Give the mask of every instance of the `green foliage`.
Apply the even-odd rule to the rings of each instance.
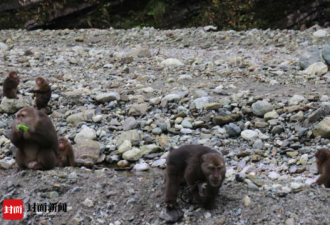
[[[223,30],[232,29],[238,30],[247,29],[260,25],[260,22],[255,20],[255,15],[254,11],[257,0],[213,0],[209,4],[205,4],[204,8],[202,9],[200,13],[192,22],[194,24],[203,25],[208,24],[212,24],[217,26],[223,29]]]

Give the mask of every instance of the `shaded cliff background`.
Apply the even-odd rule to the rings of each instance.
[[[322,26],[328,26],[330,13],[330,0],[133,0],[22,0],[2,0],[0,3],[0,29],[60,29],[67,28],[71,29],[80,28],[126,28],[150,26],[163,29],[211,25],[217,26],[219,30],[227,30],[231,29],[242,30],[254,28],[271,29],[281,28],[279,29],[298,29],[318,24]]]

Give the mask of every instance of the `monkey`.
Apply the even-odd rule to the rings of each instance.
[[[18,87],[20,80],[16,72],[15,71],[11,71],[4,81],[3,84],[3,93],[4,97],[6,97],[10,99],[18,99],[17,94],[19,93],[18,88]]]
[[[215,199],[224,180],[226,171],[225,161],[221,154],[215,150],[205,146],[197,145],[185,145],[175,149],[170,148],[170,152],[167,158],[167,167],[165,171],[165,200],[166,208],[170,210],[176,208],[176,202],[179,192],[181,182],[184,181],[189,185],[195,185],[192,191],[194,199],[200,202],[204,200],[203,206],[207,209],[212,209],[215,203]],[[204,181],[206,184],[206,196],[200,196],[201,185]]]
[[[321,148],[315,153],[317,168],[318,172],[320,175],[320,177],[315,181],[317,182],[312,183],[312,186],[317,185],[321,186],[323,183],[326,188],[330,188],[330,150],[326,148]]]
[[[40,110],[47,107],[51,97],[52,92],[50,87],[46,80],[42,77],[37,77],[35,81],[36,84],[35,85],[33,99],[35,96],[35,107]]]
[[[63,137],[60,137],[58,141],[59,143],[59,151],[60,157],[62,164],[63,167],[67,166],[71,166],[74,167],[75,163],[74,156],[74,152],[72,146],[69,142],[67,138]]]
[[[59,155],[57,134],[54,126],[50,118],[43,112],[32,107],[27,107],[18,111],[11,129],[10,140],[17,149],[17,151],[15,159],[18,166],[18,171],[23,169],[46,170],[50,170],[57,166],[61,166],[60,156]]]

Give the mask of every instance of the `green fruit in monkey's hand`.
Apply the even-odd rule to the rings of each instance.
[[[17,126],[17,130],[20,130],[25,132],[29,130],[29,126],[24,125],[22,124],[18,124]]]

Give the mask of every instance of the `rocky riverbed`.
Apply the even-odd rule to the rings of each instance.
[[[312,188],[308,186],[317,178],[314,154],[318,148],[330,146],[330,111],[329,92],[330,74],[327,66],[330,62],[330,30],[314,27],[306,31],[278,30],[252,30],[244,32],[213,32],[211,27],[174,30],[158,30],[150,28],[125,30],[38,30],[29,32],[22,30],[0,30],[0,71],[4,79],[9,71],[16,70],[21,79],[20,88],[21,95],[19,100],[2,99],[0,122],[0,199],[21,199],[26,203],[67,203],[67,212],[35,214],[27,211],[22,222],[28,224],[158,224],[165,223],[158,217],[163,208],[163,171],[169,148],[189,144],[202,144],[220,151],[225,157],[227,165],[226,181],[219,194],[217,208],[209,211],[180,202],[184,212],[183,224],[329,224],[330,218],[327,207],[330,197],[329,191],[324,188]],[[55,169],[51,171],[27,171],[15,172],[15,150],[8,139],[11,124],[17,109],[30,105],[34,80],[37,76],[43,76],[50,82],[53,92],[51,104],[53,112],[50,116],[60,136],[67,136],[74,146],[78,167]],[[1,221],[1,224],[16,224],[15,222]]]

